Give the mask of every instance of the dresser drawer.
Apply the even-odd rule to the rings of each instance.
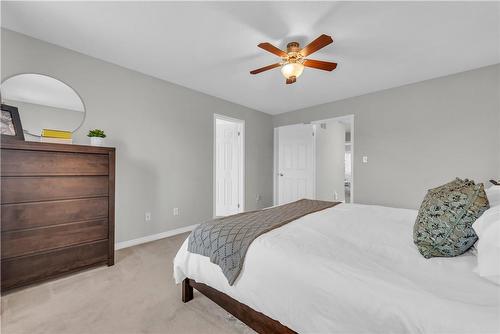
[[[67,200],[13,204],[3,204],[1,207],[1,231],[7,231],[54,225],[71,222],[90,220],[108,217],[108,197],[98,197],[96,198],[91,198]]]
[[[1,235],[1,255],[2,259],[25,255],[57,248],[80,244],[84,243],[108,238],[108,223],[107,219],[97,220],[82,222],[71,223],[53,226],[32,229],[4,232]]]
[[[109,181],[108,176],[60,176],[56,177],[2,177],[1,198],[2,204],[9,203],[18,203],[29,202],[80,198],[106,196],[108,195]]]
[[[109,156],[106,154],[88,154],[82,153],[60,152],[34,151],[24,150],[3,149],[1,152],[1,172],[2,176],[38,176],[61,175],[107,175],[109,171]]]
[[[103,264],[114,265],[114,238],[115,148],[45,143],[15,140],[9,141],[5,140],[0,143],[1,193],[0,209],[1,227],[0,237],[1,287],[2,291],[27,285],[64,274]]]
[[[75,246],[48,252],[41,253],[33,255],[10,259],[2,260],[1,265],[1,270],[2,290],[35,282],[96,264],[104,264],[108,259],[108,240],[104,240],[87,244]]]

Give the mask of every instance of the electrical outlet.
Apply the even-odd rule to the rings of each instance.
[[[261,195],[259,194],[257,194],[255,198],[255,201],[258,202],[261,200]]]
[[[338,200],[338,194],[335,190],[334,193],[334,200]]]
[[[173,208],[173,214],[174,216],[178,216],[180,213],[179,212],[179,208]]]
[[[151,219],[151,212],[145,212],[145,221],[150,221]]]

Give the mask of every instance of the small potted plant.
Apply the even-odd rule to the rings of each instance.
[[[94,130],[90,130],[87,136],[90,137],[91,142],[91,146],[103,146],[104,140],[104,139],[106,136],[106,135],[103,130],[97,129],[92,129]]]

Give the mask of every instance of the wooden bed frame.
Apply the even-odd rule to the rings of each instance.
[[[182,301],[186,303],[193,299],[193,288],[194,288],[217,304],[254,330],[258,333],[265,334],[273,333],[286,334],[297,333],[279,322],[261,313],[254,310],[247,305],[243,304],[223,293],[202,283],[199,283],[192,279],[186,278],[182,283]]]

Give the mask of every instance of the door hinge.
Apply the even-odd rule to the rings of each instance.
[[[237,208],[240,208],[240,204],[237,204]]]
[[[312,136],[315,136],[315,133],[313,131]]]

